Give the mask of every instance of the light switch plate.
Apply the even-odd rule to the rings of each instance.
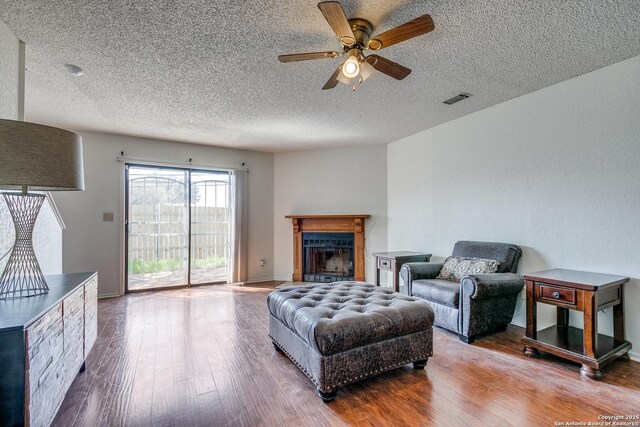
[[[107,212],[103,213],[103,221],[106,222],[113,222],[114,220],[114,216],[113,212]]]

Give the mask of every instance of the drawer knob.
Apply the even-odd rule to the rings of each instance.
[[[560,293],[556,291],[555,290],[552,294],[553,298],[560,298]]]

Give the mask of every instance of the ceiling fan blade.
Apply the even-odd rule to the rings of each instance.
[[[367,63],[371,65],[377,70],[390,76],[398,80],[401,80],[408,76],[412,70],[401,65],[387,59],[374,54],[375,55],[369,55],[366,59]]]
[[[322,13],[342,44],[346,46],[351,46],[355,44],[356,40],[350,25],[347,19],[343,9],[340,3],[336,1],[325,1],[317,4]]]
[[[434,22],[430,15],[424,15],[419,17],[378,35],[372,37],[368,44],[368,48],[375,50],[382,49],[407,40],[424,34],[434,30]]]
[[[339,82],[338,77],[340,75],[341,71],[341,66],[339,66],[332,75],[322,88],[322,90],[325,90],[334,88]]]
[[[325,52],[321,52],[303,53],[297,54],[279,55],[278,57],[279,61],[284,63],[289,62],[309,60],[317,59],[334,58],[340,55],[338,52],[332,51],[327,51]]]

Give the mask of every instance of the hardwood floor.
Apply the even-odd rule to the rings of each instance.
[[[524,358],[520,341],[524,329],[511,327],[505,332],[479,339],[472,345],[461,343],[454,334],[436,329],[434,335],[434,353],[425,370],[414,370],[410,365],[340,389],[337,399],[328,405],[321,402],[311,382],[284,354],[275,352],[267,335],[266,297],[274,284],[239,287],[213,286],[132,295],[99,301],[99,337],[88,358],[86,371],[77,376],[54,422],[54,426],[212,426],[239,425],[254,426],[397,425],[480,426],[553,426],[555,421],[597,422],[599,415],[640,414],[640,362],[617,361],[603,369],[605,380],[597,382],[581,377],[578,366],[546,354],[539,360]]]

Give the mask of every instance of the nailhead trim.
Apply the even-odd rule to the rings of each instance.
[[[307,372],[306,368],[301,365],[287,350],[285,350],[275,338],[269,334],[269,336],[278,346],[294,363],[299,369],[303,371],[308,378],[318,387],[320,387],[319,382]]]

